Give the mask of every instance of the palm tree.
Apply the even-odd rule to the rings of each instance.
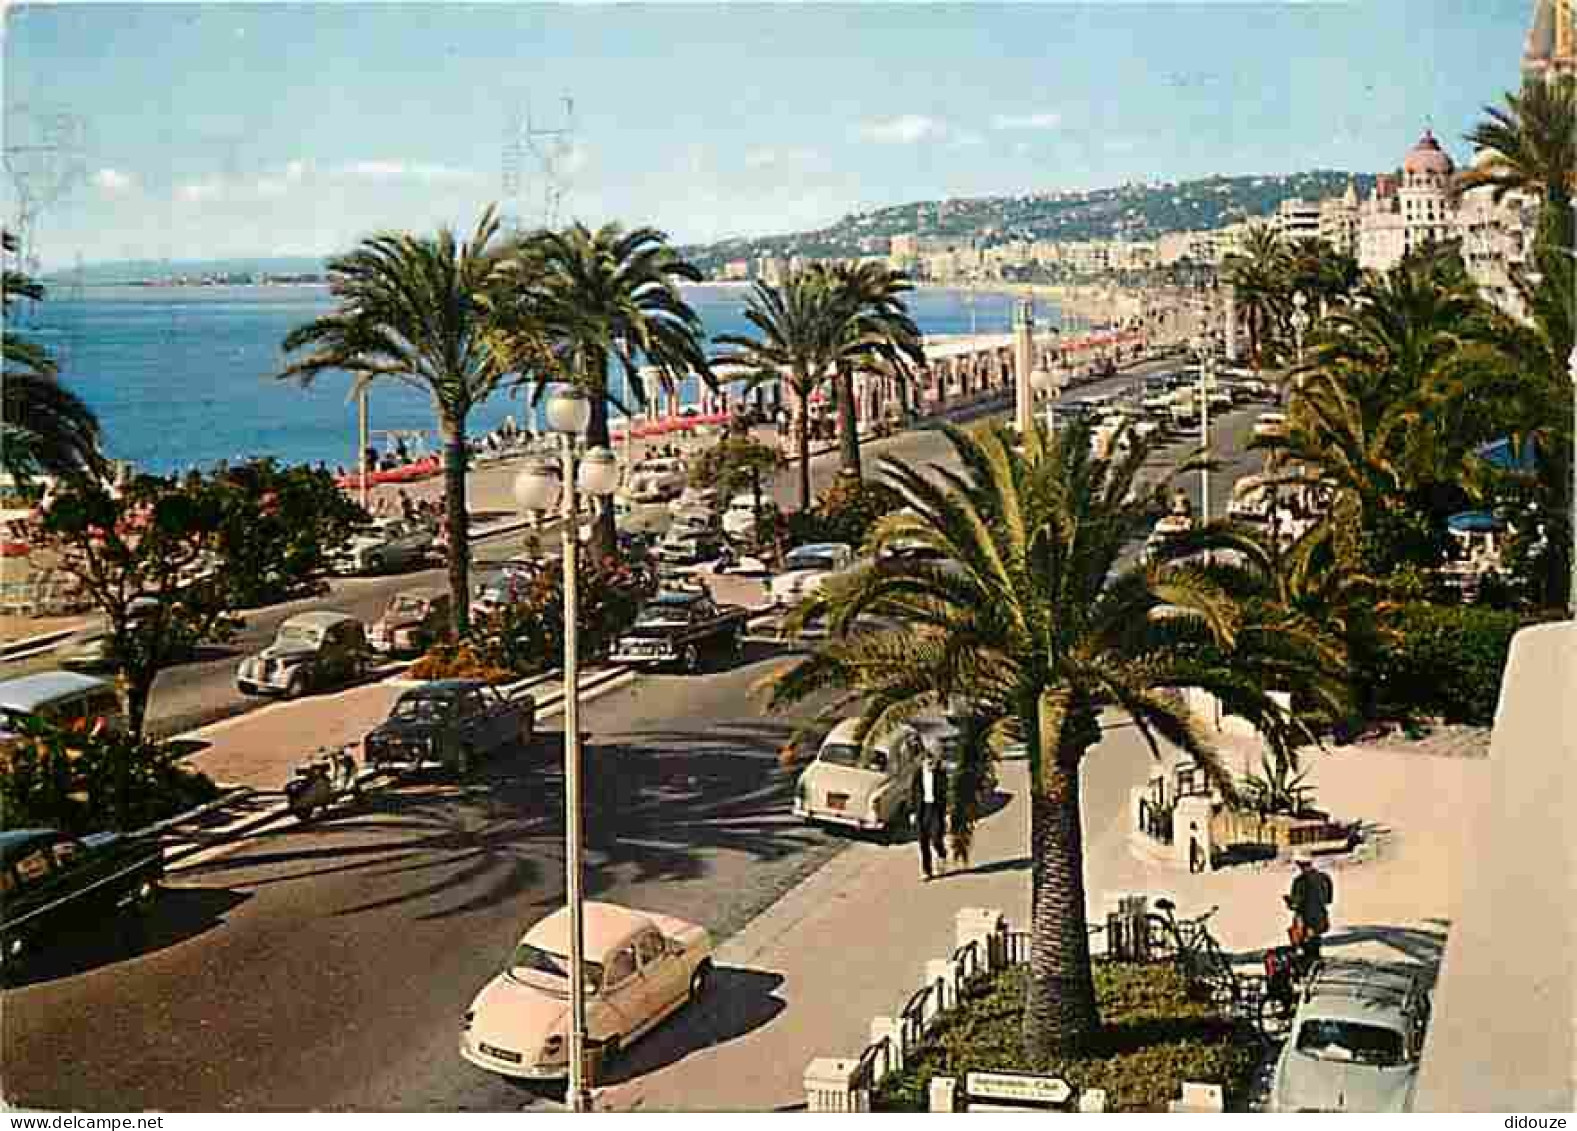
[[[1564,75],[1552,81],[1529,82],[1520,93],[1505,95],[1505,108],[1485,107],[1488,119],[1475,126],[1465,137],[1485,155],[1472,167],[1457,175],[1456,186],[1458,192],[1489,185],[1497,202],[1508,192],[1522,192],[1541,201],[1540,243],[1569,250],[1573,245],[1572,199],[1577,190],[1577,79]]]
[[[537,398],[562,371],[591,398],[592,411],[585,438],[591,446],[609,445],[609,360],[617,358],[636,403],[647,404],[647,388],[639,369],[641,363],[654,367],[665,392],[694,372],[715,389],[715,379],[704,352],[705,333],[701,318],[681,293],[679,281],[699,281],[701,273],[669,246],[666,234],[648,226],[626,231],[614,223],[593,231],[578,223],[562,232],[542,232],[528,238],[524,261],[534,260],[540,273],[534,285],[526,287],[533,321],[544,324],[564,367],[538,366],[524,379],[534,384]],[[613,512],[603,507],[592,529],[594,557],[612,555],[616,542]],[[525,335],[527,356],[533,353],[538,332],[534,327]],[[628,420],[631,406],[619,405]]]
[[[828,642],[770,682],[770,710],[833,692],[828,714],[858,707],[867,742],[918,712],[967,702],[953,812],[969,822],[974,794],[1005,744],[1025,743],[1031,776],[1032,942],[1023,1034],[1026,1053],[1037,1058],[1083,1046],[1099,1024],[1087,940],[1079,781],[1082,761],[1100,743],[1102,711],[1110,707],[1127,716],[1157,756],[1163,739],[1193,757],[1224,795],[1234,796],[1233,781],[1174,693],[1189,686],[1212,690],[1229,710],[1259,723],[1278,750],[1290,745],[1296,726],[1257,684],[1247,653],[1257,643],[1276,650],[1284,673],[1305,682],[1309,665],[1298,658],[1308,632],[1288,623],[1272,633],[1246,620],[1241,606],[1201,571],[1189,567],[1119,566],[1119,557],[1145,521],[1141,504],[1124,503],[1147,454],[1141,443],[1115,462],[1092,459],[1088,427],[1077,423],[1052,436],[1038,425],[1022,442],[1001,424],[973,434],[949,425],[943,429],[964,471],[933,467],[937,480],[892,457],[880,461],[884,476],[908,505],[879,521],[866,546],[878,552],[897,539],[927,543],[950,561],[860,568],[791,613],[786,626],[792,633],[810,618],[827,618]]]
[[[810,504],[808,408],[811,396],[833,371],[848,345],[844,300],[823,271],[806,270],[792,273],[780,286],[758,280],[744,309],[746,319],[757,329],[757,336],[719,335],[717,342],[733,350],[714,359],[714,365],[736,367],[747,374],[745,380],[752,386],[776,379],[796,398],[795,427],[799,467],[799,508],[804,511]]]
[[[35,472],[67,477],[85,470],[102,471],[105,461],[100,449],[101,429],[95,414],[78,396],[59,383],[57,365],[42,346],[7,326],[0,343],[3,354],[3,394],[0,398],[0,467],[18,483],[26,482]],[[7,322],[16,299],[43,300],[45,288],[24,271],[6,266],[0,299]],[[6,255],[17,255],[19,245],[11,231],[0,232],[0,245]]]
[[[1289,296],[1285,288],[1287,249],[1277,229],[1268,222],[1250,226],[1241,254],[1229,255],[1224,264],[1227,283],[1235,288],[1237,303],[1244,313],[1249,334],[1251,363],[1256,370],[1260,367],[1262,347],[1272,328],[1278,323]]]
[[[277,377],[309,386],[322,372],[340,370],[354,375],[356,392],[382,377],[397,380],[427,393],[431,398],[444,450],[445,502],[448,536],[447,559],[454,632],[462,636],[468,628],[467,424],[469,413],[495,390],[509,366],[493,342],[501,253],[495,241],[500,226],[493,207],[488,207],[464,243],[447,226],[430,238],[395,231],[366,238],[354,251],[328,261],[329,288],[338,303],[336,311],[292,330],[282,342],[285,352],[311,351],[288,365]]]
[[[845,311],[844,346],[835,368],[836,397],[839,411],[840,474],[860,478],[862,470],[854,389],[855,372],[865,372],[907,383],[913,375],[910,367],[924,362],[921,333],[908,312],[902,296],[914,289],[905,274],[878,263],[862,263],[853,267],[841,265],[832,270],[830,284],[839,291]]]

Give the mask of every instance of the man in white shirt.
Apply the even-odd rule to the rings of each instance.
[[[924,880],[933,879],[932,855],[935,855],[938,867],[945,869],[947,858],[945,843],[948,778],[947,772],[933,751],[928,749],[924,755],[921,766],[915,774],[911,790],[911,810],[916,822]]]

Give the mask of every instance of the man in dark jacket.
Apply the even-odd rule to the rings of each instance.
[[[1329,876],[1315,868],[1311,857],[1304,852],[1294,857],[1298,872],[1284,901],[1295,917],[1290,933],[1294,943],[1303,947],[1307,957],[1318,958],[1320,949],[1320,939],[1330,927],[1329,908],[1334,898],[1333,882]]]
[[[948,779],[946,768],[941,764],[934,751],[928,749],[924,754],[920,768],[916,771],[911,788],[911,810],[916,822],[924,879],[933,879],[932,855],[936,856],[937,866],[945,868],[947,857],[945,844]]]

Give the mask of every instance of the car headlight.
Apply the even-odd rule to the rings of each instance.
[[[545,1061],[552,1061],[560,1058],[564,1051],[564,1039],[561,1035],[555,1034],[548,1037],[543,1043],[541,1059]]]

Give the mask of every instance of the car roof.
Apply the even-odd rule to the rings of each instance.
[[[436,694],[445,695],[458,693],[478,687],[486,685],[486,681],[478,679],[453,678],[427,681],[416,687],[407,689],[400,698],[420,698]]]
[[[853,550],[848,543],[832,542],[807,544],[791,549],[790,554],[802,552],[811,553],[828,553],[840,550]]]
[[[846,718],[838,722],[827,735],[823,741],[823,745],[835,743],[853,745],[857,742],[856,733],[859,722],[859,718]],[[909,728],[901,726],[890,729],[875,740],[873,747],[879,750],[890,751],[901,730]]]
[[[21,846],[39,840],[55,836],[57,831],[51,828],[37,827],[11,830],[0,832],[0,856],[6,855]]]
[[[42,704],[64,695],[102,689],[113,689],[113,685],[106,680],[78,673],[63,671],[50,671],[20,677],[0,682],[0,706],[19,711],[32,711]]]
[[[608,903],[587,901],[582,904],[583,952],[587,961],[600,962],[645,929],[657,926],[646,913]],[[539,921],[525,935],[524,941],[552,953],[563,955],[569,952],[570,916],[567,906]]]
[[[281,624],[281,628],[289,626],[295,627],[324,629],[357,619],[348,614],[331,611],[311,611],[297,614],[288,618]]]
[[[1368,1024],[1387,1022],[1403,1027],[1416,998],[1422,994],[1423,982],[1421,972],[1364,962],[1335,960],[1323,963],[1304,990],[1300,1018],[1314,1017]]]

